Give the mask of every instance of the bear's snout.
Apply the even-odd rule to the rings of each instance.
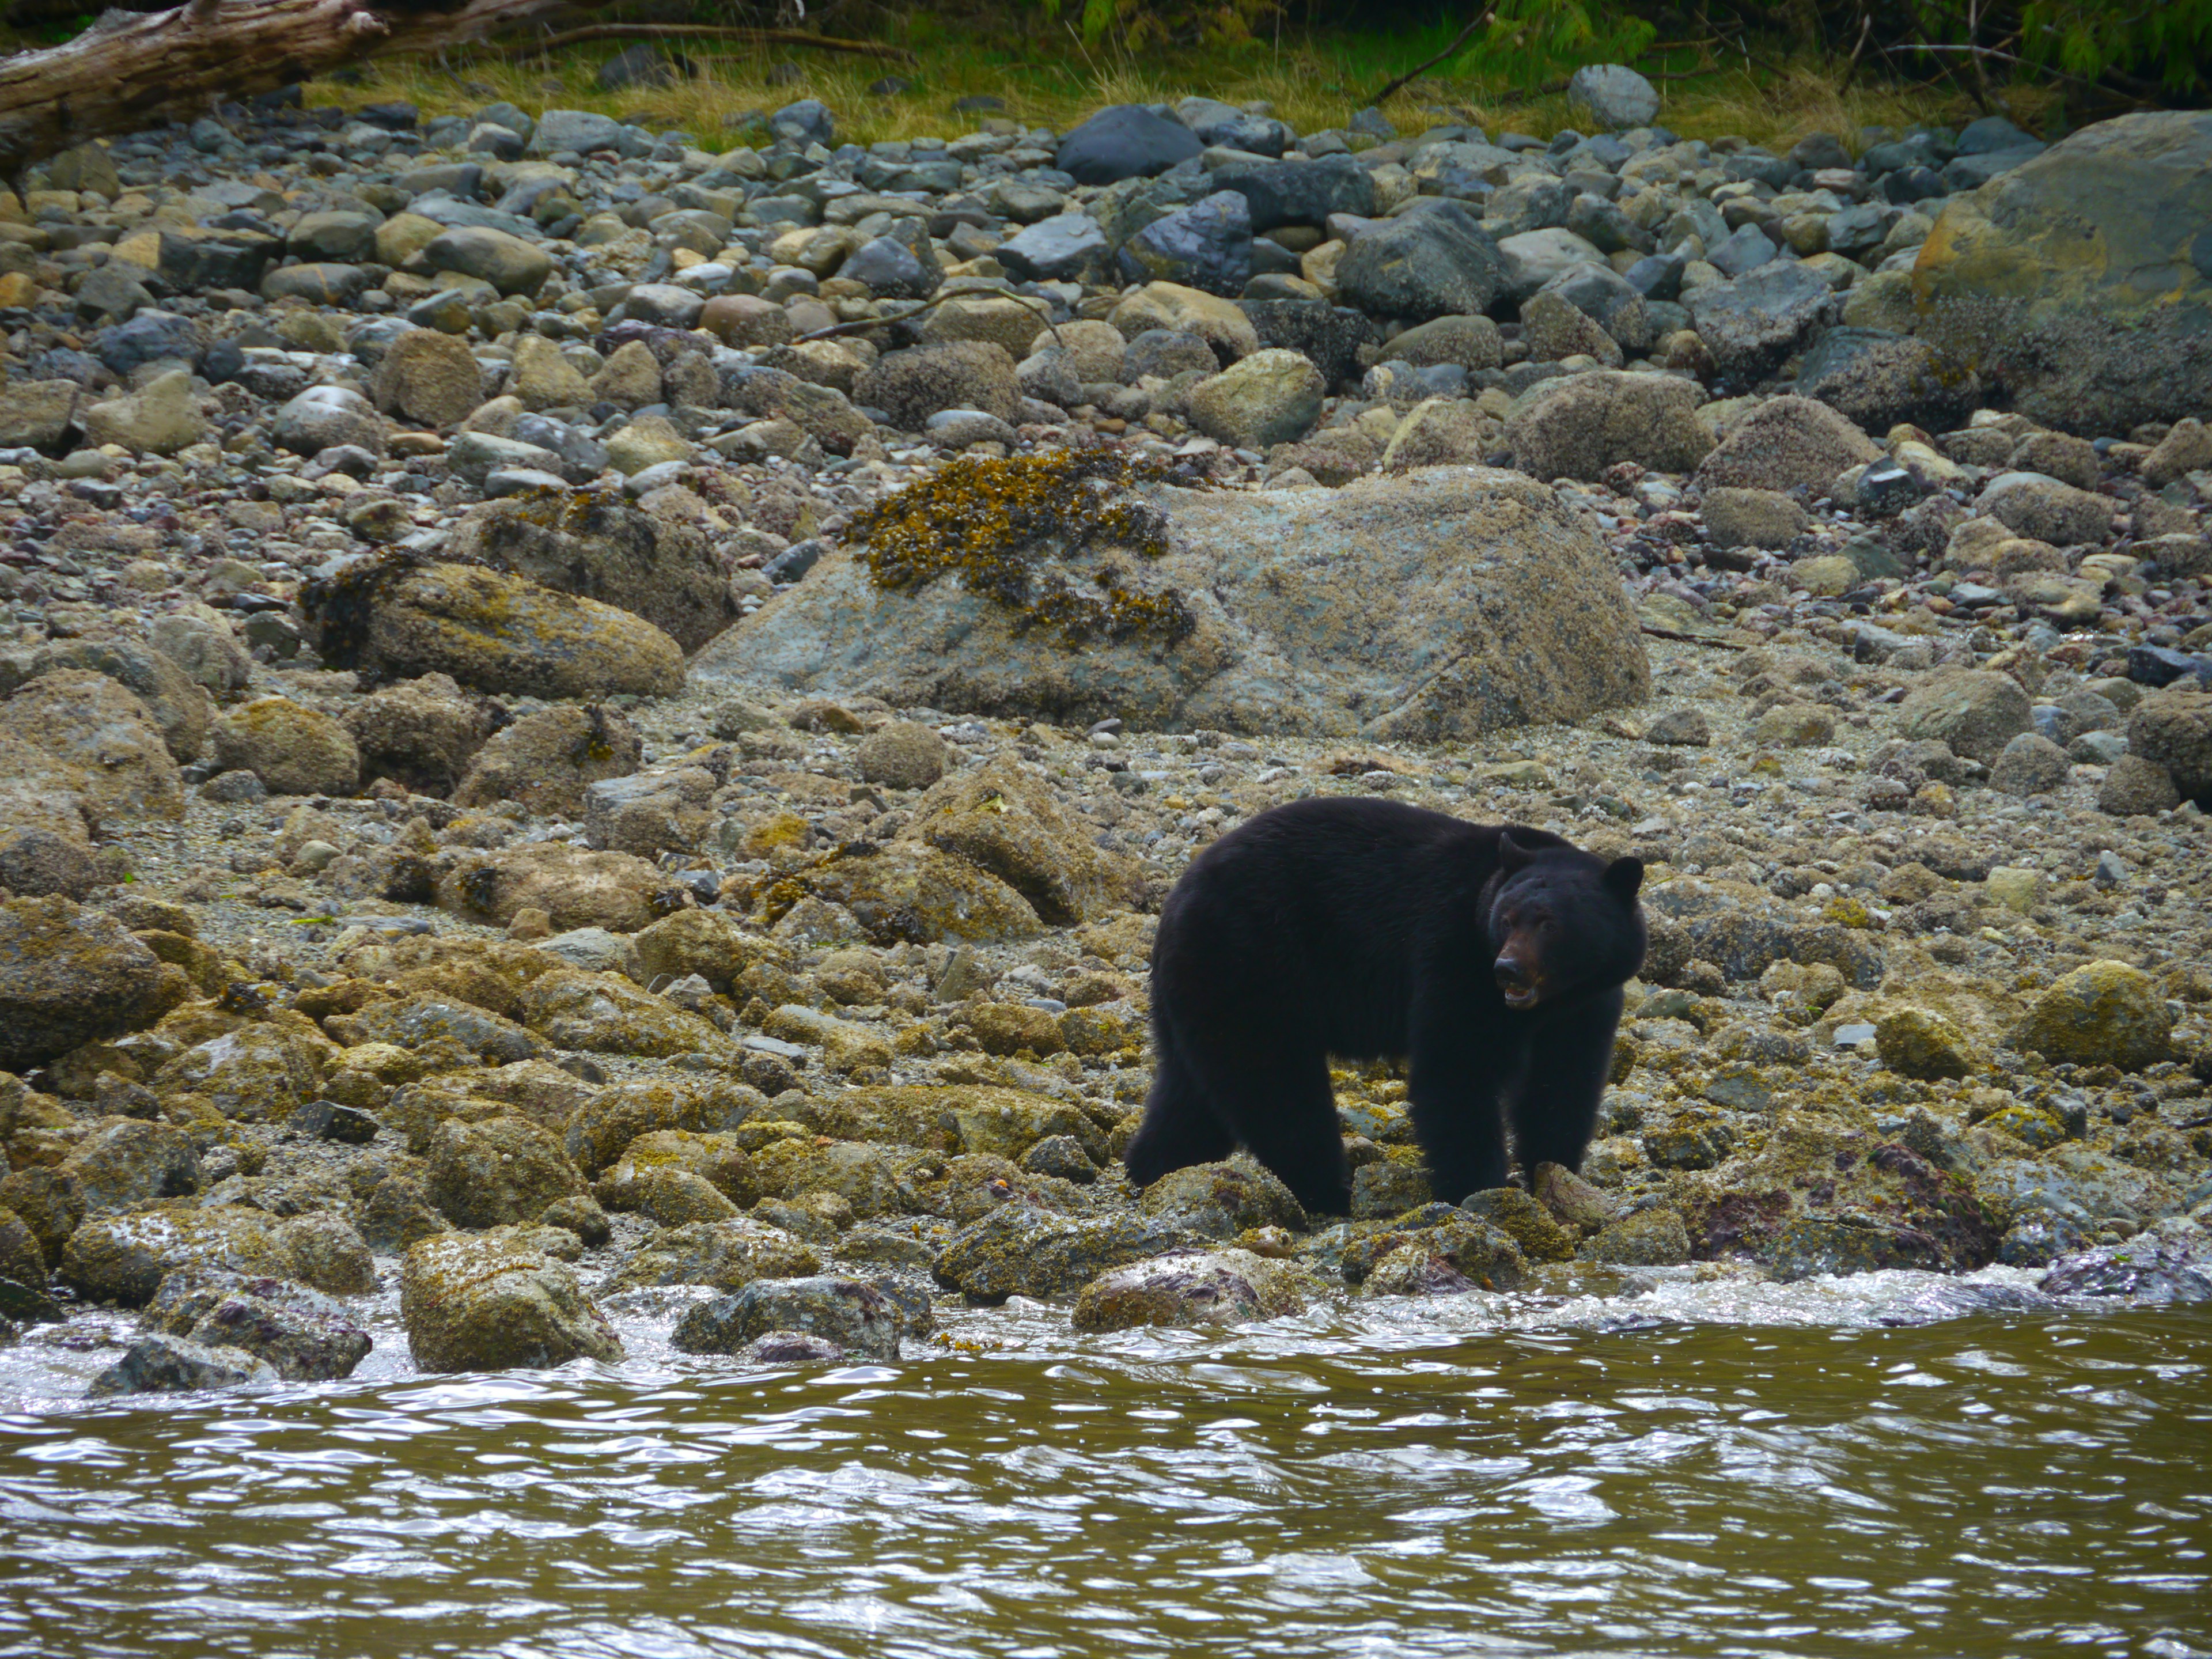
[[[1522,1009],[1534,1006],[1539,999],[1540,986],[1537,975],[1517,957],[1509,953],[1499,957],[1494,963],[1494,977],[1509,1007]]]

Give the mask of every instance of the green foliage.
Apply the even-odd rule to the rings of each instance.
[[[1589,63],[1630,63],[1644,54],[1658,36],[1656,27],[1626,4],[1602,4],[1595,0],[1498,0],[1493,18],[1454,59],[1432,72],[1523,87],[1555,79]],[[1448,40],[1456,26],[1437,31]]]
[[[2212,61],[2212,0],[2031,0],[2021,11],[2021,57],[2038,67],[2055,66],[2084,80],[2097,81],[2112,70],[2158,82],[2170,94],[2185,94],[2203,91]]]
[[[1095,45],[1111,33],[1130,50],[1172,44],[1224,44],[1250,40],[1255,23],[1278,9],[1272,0],[1081,0],[1079,28],[1084,41]],[[1047,19],[1058,21],[1064,10],[1064,0],[1038,0]]]

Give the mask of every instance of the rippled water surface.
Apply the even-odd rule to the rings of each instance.
[[[397,1330],[348,1383],[96,1407],[63,1399],[62,1357],[0,1356],[0,1653],[507,1656],[1288,1654],[2187,1656],[2212,1650],[2212,1310],[2080,1309],[1928,1318],[1947,1291],[1915,1274],[1882,1274],[1826,1286],[1663,1285],[1628,1299],[1366,1304],[1231,1334],[1079,1338],[1048,1309],[972,1314],[901,1365],[761,1374],[670,1354],[664,1321],[632,1323],[627,1364],[444,1381],[405,1375]]]

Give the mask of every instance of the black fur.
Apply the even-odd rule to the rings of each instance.
[[[1640,968],[1646,943],[1637,860],[1605,860],[1540,829],[1476,824],[1386,800],[1339,799],[1295,803],[1255,817],[1195,860],[1164,905],[1153,955],[1154,1083],[1126,1163],[1139,1185],[1244,1146],[1315,1212],[1346,1212],[1350,1189],[1327,1059],[1410,1058],[1410,1113],[1438,1197],[1451,1202],[1507,1180],[1507,1127],[1524,1168],[1548,1160],[1579,1168],[1608,1073],[1625,981]]]

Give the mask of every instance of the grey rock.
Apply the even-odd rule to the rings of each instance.
[[[1181,593],[1193,626],[1180,641],[1092,639],[1077,653],[1054,630],[1023,628],[1021,617],[946,577],[909,594],[878,589],[852,551],[830,552],[805,582],[718,639],[694,660],[692,679],[703,689],[767,684],[823,695],[876,694],[896,706],[1032,711],[1060,720],[1116,714],[1137,725],[1212,725],[1233,730],[1469,735],[1532,720],[1571,719],[1641,697],[1649,668],[1607,554],[1569,522],[1549,489],[1512,473],[1472,467],[1439,469],[1317,491],[1161,495],[1171,550],[1121,579]],[[1085,580],[1093,555],[1066,560],[1070,577]]]
[[[1374,315],[1424,320],[1444,315],[1474,314],[1486,311],[1505,283],[1507,272],[1498,243],[1462,206],[1441,201],[1433,208],[1395,218],[1363,234],[1340,258],[1337,273],[1340,292],[1346,301]]]
[[[358,392],[336,386],[318,386],[297,394],[276,412],[271,436],[277,447],[300,455],[312,456],[332,447],[351,445],[380,455],[384,447],[383,423],[372,404]]]
[[[527,137],[532,155],[550,155],[567,152],[582,154],[614,148],[622,127],[611,118],[593,112],[571,110],[547,110],[539,117]],[[479,118],[518,131],[513,121],[500,117],[513,106],[495,106]],[[512,112],[527,125],[529,118],[515,110]]]
[[[1698,333],[1712,358],[1718,375],[1729,385],[1747,385],[1771,373],[1807,344],[1835,310],[1836,296],[1820,275],[1800,264],[1777,261],[1735,279],[1696,290],[1686,301]]]
[[[1660,101],[1656,89],[1648,79],[1627,66],[1614,64],[1585,65],[1575,72],[1569,84],[1569,100],[1602,130],[1619,131],[1650,125],[1657,117]]]
[[[1103,108],[1061,137],[1054,165],[1079,185],[1103,185],[1127,179],[1155,176],[1198,155],[1203,147],[1198,137],[1179,122],[1164,118],[1145,106],[1126,105]]]
[[[1939,433],[1959,426],[1979,403],[1979,380],[1972,370],[1960,371],[1945,362],[1928,341],[1870,328],[1838,327],[1828,330],[1804,355],[1798,371],[1797,393],[1833,406],[1871,434],[1886,434],[1893,425],[1910,422]]]
[[[279,1374],[269,1364],[236,1347],[212,1347],[177,1337],[154,1334],[137,1340],[117,1363],[95,1376],[88,1391],[94,1398],[105,1398],[138,1394],[198,1391],[276,1381]]]
[[[2094,1249],[2054,1261],[2039,1288],[2050,1294],[2095,1297],[2126,1296],[2139,1302],[2165,1304],[2190,1304],[2212,1301],[2212,1235],[2194,1228],[2169,1234],[2161,1231],[2142,1234],[2119,1245]]]
[[[1012,275],[1030,280],[1085,280],[1097,275],[1112,250],[1105,234],[1095,219],[1082,212],[1069,212],[1039,220],[1000,243],[994,255]]]
[[[757,1279],[728,1296],[694,1306],[678,1322],[670,1340],[678,1351],[693,1353],[736,1353],[771,1332],[794,1331],[830,1342],[846,1352],[886,1362],[896,1362],[903,1318],[896,1304],[873,1285],[857,1279],[819,1276],[802,1279]]]

